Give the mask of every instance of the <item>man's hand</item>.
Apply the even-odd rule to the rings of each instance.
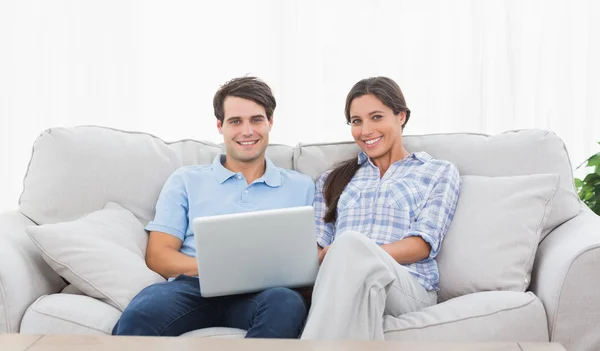
[[[293,289],[296,291],[302,296],[306,303],[308,308],[310,308],[312,301],[312,297],[313,287],[311,286],[309,287],[299,288]]]
[[[321,265],[330,246],[328,246],[324,248],[321,248],[319,245],[319,265]]]

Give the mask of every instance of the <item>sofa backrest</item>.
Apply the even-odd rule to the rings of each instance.
[[[22,213],[40,225],[77,219],[87,213],[100,209],[109,201],[115,202],[131,211],[145,224],[153,218],[155,204],[164,182],[173,171],[184,165],[211,163],[216,155],[223,151],[222,145],[194,140],[184,140],[168,143],[150,134],[135,132],[127,132],[103,127],[86,126],[69,128],[53,128],[43,132],[35,142],[31,159],[24,181],[24,186],[19,203]],[[426,151],[434,157],[454,162],[462,175],[506,176],[545,173],[556,173],[560,175],[560,188],[554,199],[551,213],[543,234],[576,215],[580,207],[574,187],[570,161],[563,143],[555,134],[539,130],[522,130],[491,136],[464,133],[415,136],[404,136],[405,147],[410,151]],[[284,145],[270,145],[266,153],[277,166],[300,171],[316,179],[318,175],[342,161],[357,155],[358,147],[352,142],[341,143],[301,144],[295,147]]]
[[[575,216],[580,208],[580,202],[575,190],[571,164],[564,144],[560,138],[553,133],[541,130],[532,129],[508,132],[492,136],[468,133],[438,134],[415,136],[407,135],[403,137],[403,144],[409,152],[425,151],[435,158],[447,160],[457,165],[461,176],[474,175],[494,177],[554,173],[560,175],[560,186],[553,200],[551,213],[540,238],[541,241],[552,229]],[[294,169],[317,179],[318,175],[339,163],[357,155],[359,149],[354,142],[301,144],[294,149]]]
[[[156,201],[164,183],[171,173],[180,167],[187,165],[212,163],[215,157],[223,151],[223,146],[208,142],[189,140],[182,140],[168,143],[148,133],[128,132],[103,127],[84,126],[71,128],[54,128],[44,131],[35,141],[29,166],[25,176],[23,190],[19,202],[21,212],[39,225],[74,220],[90,212],[101,209],[110,201],[115,202],[132,212],[144,225],[154,217]],[[284,145],[270,145],[266,154],[279,167],[292,169],[293,147]]]

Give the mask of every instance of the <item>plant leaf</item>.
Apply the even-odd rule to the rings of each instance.
[[[590,173],[584,178],[584,182],[590,184],[596,184],[596,181],[600,180],[600,174],[594,173]]]
[[[575,185],[577,188],[581,188],[583,185],[583,181],[581,179],[575,178],[574,181],[575,181]]]
[[[600,152],[593,155],[588,159],[588,163],[587,165],[588,167],[592,167],[600,165]]]
[[[600,216],[600,202],[596,202],[596,204],[592,207],[590,207],[594,213],[595,212],[598,215]]]

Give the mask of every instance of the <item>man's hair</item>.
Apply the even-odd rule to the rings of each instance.
[[[276,105],[276,101],[269,86],[261,80],[255,77],[242,77],[232,79],[221,86],[214,96],[213,103],[215,117],[222,122],[224,121],[224,102],[227,96],[237,97],[253,101],[262,106],[265,110],[267,119],[271,121]]]

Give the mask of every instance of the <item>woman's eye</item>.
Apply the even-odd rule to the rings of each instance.
[[[361,120],[359,119],[353,119],[352,121],[351,119],[351,124],[356,125],[360,124]]]
[[[371,118],[374,120],[378,120],[384,117],[380,115],[375,115]]]

